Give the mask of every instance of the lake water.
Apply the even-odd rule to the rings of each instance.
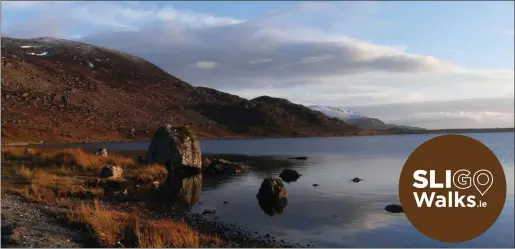
[[[480,237],[464,243],[451,244],[439,242],[426,237],[417,231],[409,222],[404,214],[391,214],[384,210],[385,205],[400,203],[398,197],[398,180],[403,164],[415,148],[435,135],[362,136],[354,137],[272,139],[212,140],[201,141],[203,154],[237,154],[258,156],[250,171],[213,182],[205,179],[200,198],[202,205],[193,205],[193,212],[201,212],[205,209],[215,209],[219,220],[238,224],[245,229],[262,233],[269,233],[275,237],[301,243],[312,243],[318,247],[508,247],[514,248],[514,133],[479,133],[465,135],[475,138],[487,145],[497,156],[504,166],[508,187],[507,199],[502,214],[494,225]],[[303,175],[297,182],[285,184],[289,196],[288,203],[281,214],[270,216],[264,213],[255,196],[264,177],[277,176],[285,166],[296,170]],[[149,143],[141,142],[129,143],[90,144],[68,145],[91,148],[106,147],[111,151],[124,150],[146,150]],[[278,168],[270,158],[284,159],[291,156],[308,156],[308,161],[290,160]],[[356,176],[366,180],[356,184],[348,181]],[[313,187],[316,182],[319,186]]]

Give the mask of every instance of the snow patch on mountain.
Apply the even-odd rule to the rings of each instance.
[[[340,119],[344,121],[363,118],[368,118],[366,117],[356,113],[351,110],[337,107],[329,106],[316,105],[307,106],[312,110],[319,111],[330,117],[336,118]]]

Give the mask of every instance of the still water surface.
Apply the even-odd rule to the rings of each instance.
[[[403,165],[410,153],[418,146],[436,135],[412,135],[312,138],[220,140],[207,140],[201,142],[202,152],[206,154],[234,154],[258,156],[253,162],[251,170],[242,174],[215,181],[205,179],[200,197],[201,205],[197,204],[192,207],[192,212],[201,212],[205,209],[215,209],[219,220],[238,224],[245,229],[262,233],[269,233],[277,238],[303,243],[312,243],[319,247],[508,247],[514,248],[514,133],[480,133],[466,135],[475,138],[487,145],[497,156],[504,167],[508,186],[508,195],[503,212],[495,224],[483,235],[473,240],[463,243],[453,244],[443,243],[427,238],[412,227],[404,214],[392,214],[385,211],[384,207],[389,204],[400,203],[398,197],[398,179]],[[289,197],[288,202],[282,213],[271,216],[265,214],[258,204],[256,194],[264,177],[276,176],[286,167],[296,170],[303,175],[297,182],[286,184]],[[149,142],[86,144],[66,146],[89,147],[95,148],[104,147],[111,151],[146,150]],[[270,158],[285,159],[291,156],[307,156],[309,160],[303,161],[291,160],[279,167]],[[356,184],[348,181],[355,176],[366,180]],[[316,182],[319,186],[313,187]]]

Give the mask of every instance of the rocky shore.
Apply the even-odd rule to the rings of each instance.
[[[165,124],[156,131],[145,157],[139,156],[137,160],[127,156],[112,155],[105,149],[89,152],[78,149],[58,150],[44,150],[32,148],[14,147],[2,149],[2,247],[148,247],[148,242],[160,237],[168,241],[163,244],[173,247],[195,246],[200,247],[309,247],[314,245],[302,245],[274,238],[272,234],[261,234],[243,229],[236,224],[229,224],[219,221],[215,210],[205,210],[199,214],[190,212],[192,206],[198,204],[203,175],[208,178],[225,177],[245,171],[249,167],[241,163],[217,158],[208,159],[201,154],[198,137],[187,127],[173,127]],[[268,184],[260,189],[260,205],[268,207],[270,203],[261,203],[262,199],[275,201],[288,196],[284,188],[278,192],[276,184],[281,179],[277,179]],[[175,244],[174,239],[195,240],[194,244]],[[145,231],[156,231],[150,239],[140,238]],[[131,227],[132,217],[136,218],[139,225]],[[162,230],[163,224],[173,230]],[[126,234],[129,228],[135,235]],[[275,213],[277,207],[270,207]],[[178,233],[172,229],[184,231]]]

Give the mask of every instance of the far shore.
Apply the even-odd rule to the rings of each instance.
[[[343,135],[339,136],[330,135],[310,136],[312,135],[289,137],[291,136],[267,136],[259,137],[241,136],[221,137],[217,138],[209,137],[202,137],[198,138],[203,141],[218,140],[239,140],[262,139],[284,139],[309,138],[332,137],[343,137],[366,136],[384,136],[393,135],[436,134],[466,133],[484,133],[507,132],[514,132],[515,128],[480,128],[478,129],[447,129],[425,130],[397,131],[388,131],[384,130],[380,131],[367,131],[362,134]],[[77,141],[55,141],[23,142],[18,141],[16,142],[2,142],[1,146],[24,146],[40,144],[46,144],[50,145],[54,144],[73,144],[112,143],[135,142],[149,142],[152,138],[147,138],[143,139],[125,139],[99,140]]]

